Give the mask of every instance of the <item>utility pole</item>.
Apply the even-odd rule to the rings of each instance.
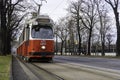
[[[40,0],[40,4],[38,4],[39,2],[38,3],[34,0],[33,0],[38,7],[37,15],[41,14],[40,13],[40,11],[42,4],[42,2],[45,1],[47,4],[47,1],[46,0]]]

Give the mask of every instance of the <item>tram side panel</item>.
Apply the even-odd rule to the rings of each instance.
[[[22,45],[22,56],[27,56],[27,51],[26,40]]]
[[[20,45],[17,50],[18,50],[17,54],[20,56],[22,56],[22,45]]]
[[[17,54],[20,56],[26,56],[27,54],[27,49],[26,42],[22,43],[17,49]]]

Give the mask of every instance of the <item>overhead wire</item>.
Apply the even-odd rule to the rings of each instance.
[[[62,0],[50,13],[49,11],[50,16],[56,9],[57,11],[57,8],[66,0]]]

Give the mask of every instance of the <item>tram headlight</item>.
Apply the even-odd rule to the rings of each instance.
[[[46,49],[46,47],[45,46],[41,46],[41,49]]]

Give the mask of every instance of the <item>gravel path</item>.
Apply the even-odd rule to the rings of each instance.
[[[13,78],[13,80],[29,80],[28,76],[26,74],[20,65],[17,59],[13,56],[13,63],[12,68],[13,72],[12,70]]]

